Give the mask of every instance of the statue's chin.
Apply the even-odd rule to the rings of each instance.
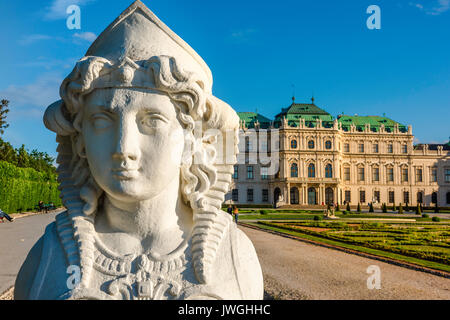
[[[157,196],[159,192],[155,191],[147,190],[144,189],[142,184],[140,183],[129,181],[122,181],[119,183],[115,183],[107,187],[103,188],[109,196],[120,201],[129,202],[142,201],[149,200]]]

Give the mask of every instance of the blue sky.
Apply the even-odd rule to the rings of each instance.
[[[417,142],[425,143],[439,143],[448,141],[450,134],[450,0],[405,0],[367,1],[363,0],[329,1],[284,0],[272,1],[236,0],[218,1],[196,0],[143,0],[145,4],[162,20],[196,50],[211,68],[214,78],[214,94],[227,102],[238,111],[256,111],[270,118],[290,104],[294,89],[297,102],[309,102],[313,93],[316,104],[335,116],[343,112],[350,115],[384,115],[407,125],[411,123]],[[0,51],[0,97],[10,100],[11,111],[8,117],[10,126],[3,137],[17,147],[24,143],[29,149],[37,148],[55,156],[55,135],[44,128],[42,117],[46,107],[58,98],[59,86],[64,77],[71,71],[76,61],[84,55],[90,44],[132,1],[128,0],[49,0],[43,1],[18,0],[0,2],[0,28],[3,47]],[[76,3],[81,9],[81,30],[69,30],[66,25],[66,7]],[[367,7],[374,4],[381,8],[381,30],[369,30],[366,25]]]

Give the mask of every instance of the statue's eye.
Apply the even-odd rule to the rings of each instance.
[[[98,114],[94,114],[92,117],[92,122],[95,128],[98,129],[103,129],[107,128],[112,125],[112,119],[108,116],[106,114],[100,113]]]
[[[149,114],[145,116],[144,116],[141,121],[142,126],[143,126],[150,129],[155,128],[155,129],[163,127],[164,125],[168,123],[168,120],[164,117],[158,114]]]

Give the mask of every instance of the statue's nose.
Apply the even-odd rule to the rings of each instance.
[[[126,119],[126,118],[122,120],[120,125],[118,129],[116,149],[112,157],[119,160],[130,160],[134,161],[138,160],[140,151],[139,150],[138,142],[139,140],[139,132],[138,128],[134,119]]]

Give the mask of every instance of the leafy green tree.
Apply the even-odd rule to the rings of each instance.
[[[370,213],[374,213],[374,210],[373,203],[370,203],[369,210]]]
[[[16,151],[11,144],[5,141],[0,138],[0,161],[4,161],[15,165],[17,164],[17,160]]]
[[[358,213],[361,213],[361,207],[360,203],[358,203],[357,210]]]
[[[383,203],[382,210],[383,213],[387,213],[387,207],[386,203]]]
[[[8,104],[9,106],[9,101],[5,99],[4,99],[0,101],[0,135],[2,135],[4,134],[4,130],[9,127],[9,125],[6,121],[6,117],[9,111]]]
[[[398,211],[399,214],[403,214],[403,208],[401,203],[400,203]]]
[[[26,168],[30,167],[30,157],[27,151],[26,150],[24,145],[22,145],[17,151],[17,166],[22,168]]]
[[[350,204],[348,203],[347,202],[346,210],[347,212],[351,212]]]

